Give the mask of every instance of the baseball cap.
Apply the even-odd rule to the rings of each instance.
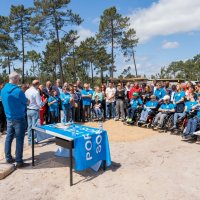
[[[170,100],[170,96],[169,95],[165,95],[163,98],[163,100]]]
[[[138,93],[136,92],[134,92],[132,96],[138,96]]]

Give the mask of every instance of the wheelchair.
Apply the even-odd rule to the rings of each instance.
[[[143,107],[138,107],[135,112],[135,116],[133,117],[131,122],[126,122],[128,121],[122,122],[126,125],[137,125],[138,120],[139,121],[141,114],[141,113],[143,109]]]
[[[152,108],[149,114],[148,114],[146,122],[144,122],[138,121],[137,124],[138,127],[151,128],[152,124],[157,113],[158,113],[157,108],[153,109]]]
[[[95,108],[91,108],[91,112],[90,116],[91,116],[90,120],[91,122],[100,121],[105,121],[104,113],[104,109],[103,108],[99,109],[101,110],[101,115],[98,119],[98,115],[97,117],[94,109]]]
[[[186,127],[187,123],[189,119],[194,117],[195,116],[194,113],[190,112],[186,112],[185,118],[184,116],[182,119],[178,119],[176,124],[176,128],[174,129],[172,129],[170,130],[171,134],[178,135],[182,135]]]
[[[152,128],[153,130],[158,130],[160,132],[166,132],[164,133],[168,132],[173,125],[173,119],[174,113],[170,112],[164,112],[168,115],[165,116],[162,124],[161,127],[160,127],[157,129],[155,129],[154,125]]]
[[[199,112],[199,109],[195,109],[194,111],[189,111],[191,112],[186,113],[185,124],[184,128],[182,132],[182,135],[183,137],[186,130],[187,124],[189,120],[190,119],[195,117],[197,113],[198,110]],[[198,123],[196,129],[196,131],[195,132],[200,130],[200,123]],[[197,138],[194,134],[194,139]]]

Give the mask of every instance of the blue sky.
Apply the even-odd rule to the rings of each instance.
[[[149,76],[158,72],[162,66],[167,66],[170,62],[178,60],[185,60],[194,56],[200,52],[199,48],[200,40],[200,20],[199,16],[200,10],[200,0],[159,0],[155,1],[151,0],[72,0],[69,6],[74,12],[79,14],[85,21],[77,29],[80,36],[80,41],[85,39],[87,37],[93,36],[98,30],[98,26],[99,18],[105,9],[116,5],[118,12],[125,16],[129,16],[131,27],[135,29],[139,39],[139,43],[135,50],[136,50],[136,61],[138,68],[139,75],[145,74]],[[8,15],[11,4],[16,5],[23,4],[27,7],[32,5],[32,0],[0,0],[0,11],[1,15]],[[116,60],[117,72],[115,75],[119,75],[126,67],[131,66],[134,74],[134,68],[132,60],[128,64],[119,52],[117,52]],[[39,44],[40,47],[35,47],[35,50],[41,51],[43,44]]]

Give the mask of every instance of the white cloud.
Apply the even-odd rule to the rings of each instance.
[[[98,18],[94,18],[92,21],[93,24],[98,25],[99,25],[100,21],[100,17],[96,17]]]
[[[169,35],[182,32],[189,32],[193,31],[200,30],[200,19],[199,15],[200,11],[200,0],[160,0],[156,3],[154,3],[148,8],[140,9],[134,12],[130,16],[131,27],[135,29],[138,37],[139,37],[140,42],[144,43],[146,41],[156,36],[162,36]]]
[[[162,46],[163,50],[164,49],[178,48],[179,47],[179,43],[175,41],[176,42],[164,42]]]
[[[80,44],[80,42],[85,40],[86,38],[90,37],[95,36],[95,33],[93,32],[89,29],[83,28],[85,27],[80,26],[77,31],[78,31],[79,39],[77,40],[77,44]]]
[[[149,77],[150,79],[151,75],[155,75],[155,74],[160,72],[160,68],[164,66],[166,66],[171,62],[164,62],[160,63],[153,59],[149,56],[143,55],[136,55],[135,60],[136,58],[136,63],[138,74],[143,76],[144,74],[148,77]],[[135,75],[135,67],[132,59],[128,62],[126,62],[126,60],[123,55],[118,55],[117,60],[116,58],[117,67],[117,71],[115,74],[116,77],[120,75],[124,69],[127,69],[130,65],[131,69],[131,73]]]

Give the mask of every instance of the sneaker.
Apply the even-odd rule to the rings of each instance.
[[[6,163],[11,164],[15,163],[15,159],[13,158],[9,160],[6,160]]]
[[[119,121],[119,118],[116,118],[113,120],[118,121]]]
[[[198,135],[197,137],[196,144],[200,144],[200,137]]]
[[[30,163],[26,163],[22,162],[24,163],[16,163],[15,167],[18,169],[23,168],[30,166]]]
[[[155,130],[158,130],[158,126],[153,126],[154,131]]]
[[[177,128],[178,127],[174,126],[169,130],[173,130]]]
[[[145,124],[146,122],[142,120],[139,120],[138,123]]]
[[[190,140],[194,138],[190,135],[183,135],[182,138],[184,140]]]

